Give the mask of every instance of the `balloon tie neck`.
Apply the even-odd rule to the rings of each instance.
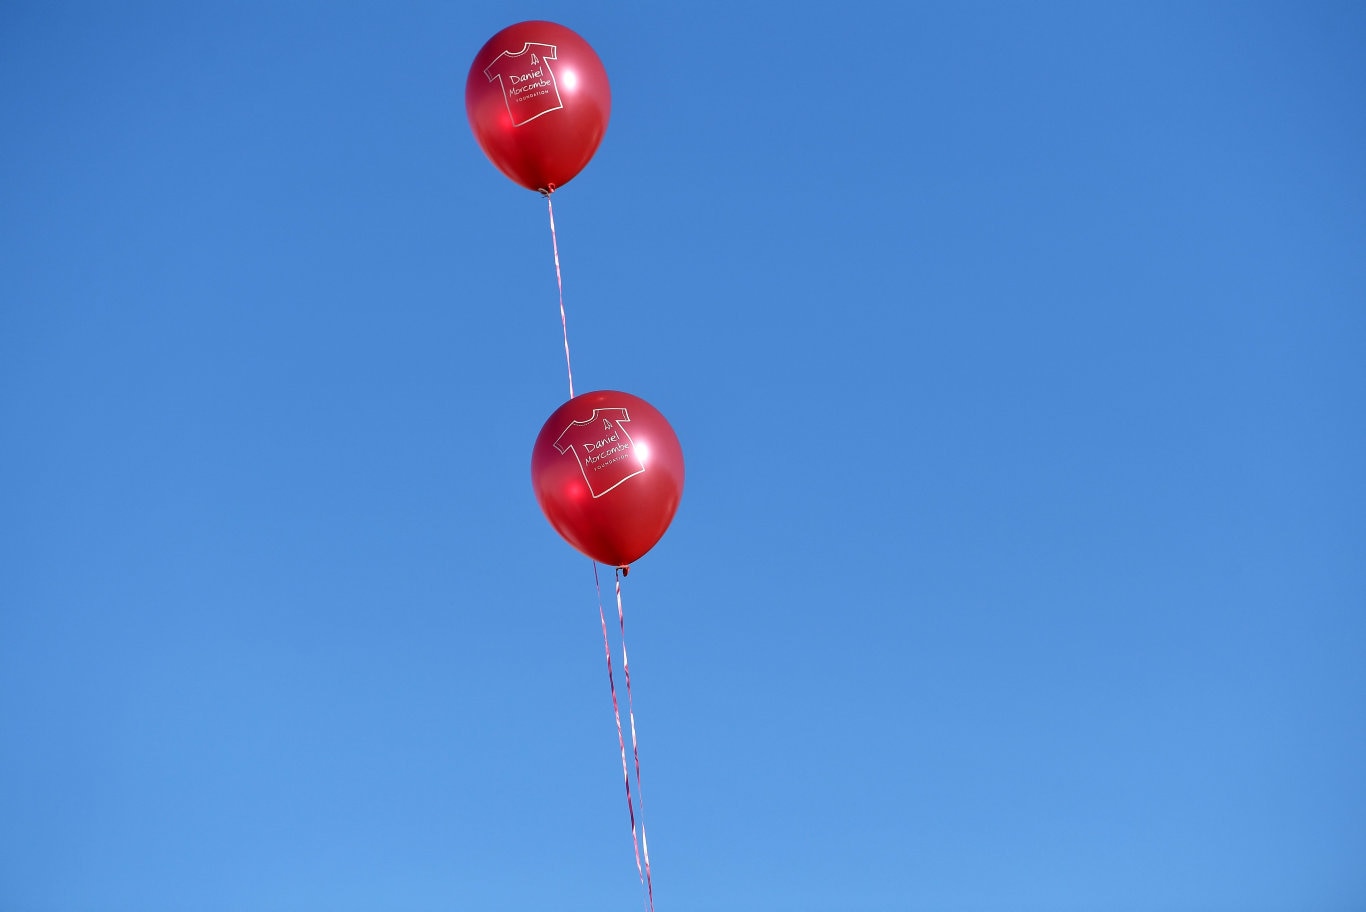
[[[548,199],[556,189],[556,185],[552,182],[548,183],[546,188],[542,188],[537,192],[540,192],[542,196]]]

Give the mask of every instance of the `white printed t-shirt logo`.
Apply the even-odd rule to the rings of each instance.
[[[549,61],[557,59],[557,47],[553,45],[528,42],[516,55],[505,51],[483,70],[489,82],[499,81],[513,126],[521,126],[542,115],[563,108],[555,76]]]
[[[562,455],[573,452],[594,499],[607,493],[628,479],[646,471],[623,425],[631,420],[625,408],[595,409],[589,420],[571,422],[553,444]]]

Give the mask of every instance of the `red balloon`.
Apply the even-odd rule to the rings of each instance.
[[[572,30],[550,21],[526,21],[507,27],[492,37],[476,56],[468,74],[465,95],[467,114],[473,132],[484,153],[507,177],[529,189],[551,193],[577,175],[594,155],[606,130],[610,114],[611,94],[605,68],[589,44]]]
[[[685,476],[682,449],[672,428],[658,411],[639,397],[616,391],[597,391],[581,394],[559,407],[546,422],[534,443],[531,466],[533,486],[540,507],[556,531],[575,548],[600,563],[625,568],[649,551],[668,529],[681,497]]]

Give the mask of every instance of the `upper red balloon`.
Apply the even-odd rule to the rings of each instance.
[[[572,546],[599,563],[626,568],[652,548],[668,528],[680,501],[684,478],[683,456],[677,437],[664,417],[645,400],[619,391],[597,391],[579,395],[557,409],[543,427],[533,447],[532,478],[537,501],[552,525]]]
[[[491,161],[509,178],[528,189],[551,193],[577,175],[594,155],[606,130],[610,116],[611,94],[605,68],[589,44],[572,30],[549,21],[526,21],[507,27],[491,38],[476,56],[468,74],[465,95],[468,120],[480,146]]]

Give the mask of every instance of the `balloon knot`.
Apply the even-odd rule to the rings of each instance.
[[[628,576],[629,572],[629,565],[624,565],[618,568],[621,572],[623,577]]]

